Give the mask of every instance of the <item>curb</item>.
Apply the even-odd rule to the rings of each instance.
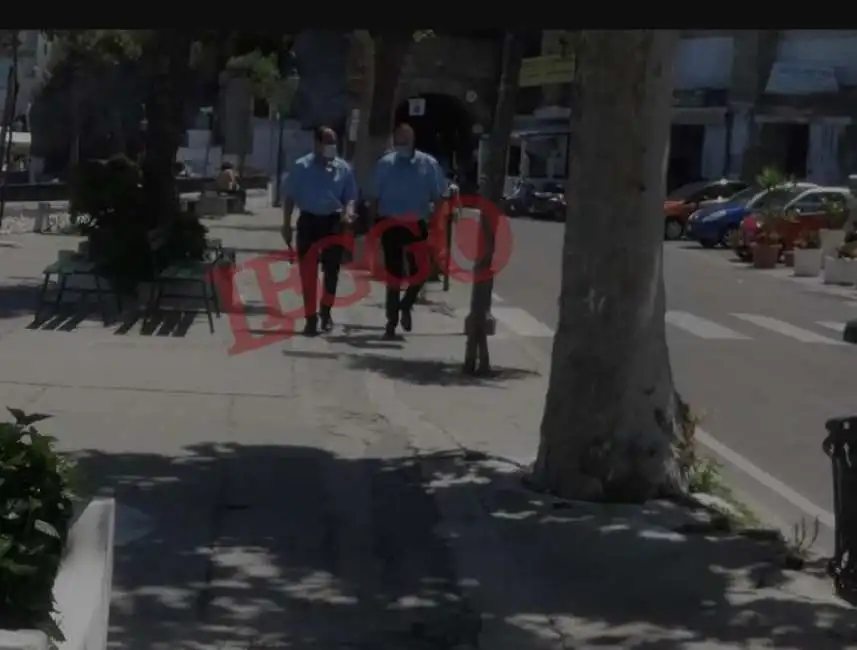
[[[113,498],[96,498],[89,502],[70,531],[65,558],[54,585],[58,624],[67,640],[57,644],[57,650],[105,650],[107,646],[109,611],[111,598],[116,504]]]

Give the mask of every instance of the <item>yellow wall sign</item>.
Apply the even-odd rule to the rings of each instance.
[[[548,55],[537,57],[523,58],[519,80],[519,87],[529,87],[568,83],[574,80],[575,62],[572,57],[559,55]]]

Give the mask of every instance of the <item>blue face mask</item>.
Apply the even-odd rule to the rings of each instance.
[[[397,158],[404,160],[410,158],[412,154],[412,150],[409,146],[403,145],[398,145],[394,147]]]

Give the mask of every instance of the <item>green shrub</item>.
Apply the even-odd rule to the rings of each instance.
[[[166,224],[166,245],[159,255],[162,266],[188,260],[202,260],[205,251],[207,229],[193,215],[155,215],[145,213],[145,191],[139,166],[124,155],[118,155],[106,160],[87,160],[76,168],[72,184],[71,212],[75,220],[89,240],[89,257],[97,263],[101,272],[113,281],[119,289],[130,292],[142,281],[150,280],[154,270],[152,255],[149,246],[149,231],[162,224]]]
[[[54,438],[39,433],[33,424],[51,416],[27,413],[10,407],[15,422],[0,423],[0,542],[0,629],[42,629],[54,640],[62,640],[62,635],[52,618],[54,607],[52,588],[63,554],[73,510],[73,494],[70,484],[71,466],[68,460],[54,450]]]

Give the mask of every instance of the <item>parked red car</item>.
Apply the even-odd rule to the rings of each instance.
[[[791,218],[778,220],[775,227],[785,250],[793,248],[795,244],[805,233],[831,227],[831,220],[826,203],[830,201],[846,202],[849,195],[848,187],[817,187],[805,190],[784,206],[783,213]],[[750,259],[750,245],[755,241],[761,227],[761,218],[757,215],[751,214],[743,219],[740,226],[740,235],[735,251],[740,259]]]
[[[670,240],[679,239],[683,236],[688,219],[691,214],[702,207],[706,207],[718,201],[725,201],[738,192],[746,188],[748,184],[742,181],[722,179],[714,181],[703,181],[687,184],[669,193],[664,202],[665,228],[665,239]]]

